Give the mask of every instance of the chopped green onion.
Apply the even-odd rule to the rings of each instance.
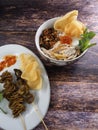
[[[5,112],[0,106],[0,110],[5,114],[7,114],[7,112]]]
[[[0,93],[0,103],[2,101],[3,97],[3,95],[1,91]]]

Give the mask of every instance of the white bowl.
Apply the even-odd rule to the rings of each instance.
[[[62,60],[57,60],[49,57],[42,51],[40,47],[40,42],[39,44],[40,40],[40,35],[41,35],[43,30],[49,28],[53,27],[54,23],[59,17],[55,17],[55,18],[50,19],[44,22],[38,29],[35,36],[35,41],[36,47],[38,51],[45,61],[49,62],[49,63],[54,65],[61,66],[67,65],[77,61],[78,60],[88,51],[86,50],[77,57],[73,59],[64,61]]]

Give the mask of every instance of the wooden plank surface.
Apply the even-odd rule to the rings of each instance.
[[[44,119],[49,129],[50,130],[98,130],[98,44],[90,49],[89,50],[84,57],[82,57],[79,61],[72,65],[63,67],[51,66],[43,61],[41,57],[37,51],[35,45],[35,35],[38,28],[45,20],[58,16],[64,15],[65,13],[74,9],[79,9],[79,19],[92,30],[96,32],[96,36],[93,41],[98,43],[98,1],[96,0],[89,1],[89,0],[82,1],[80,0],[47,0],[39,4],[38,0],[30,4],[25,5],[21,3],[19,7],[17,2],[10,6],[10,4],[6,6],[0,7],[0,45],[11,44],[19,44],[25,46],[34,52],[41,59],[44,64],[48,74],[51,86],[51,100],[49,108],[47,113]],[[43,126],[41,123],[34,130],[44,130]]]

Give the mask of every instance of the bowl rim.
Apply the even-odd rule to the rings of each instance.
[[[61,17],[55,17],[50,19],[49,19],[42,23],[37,30],[35,37],[35,43],[36,47],[40,54],[41,54],[45,57],[53,62],[63,62],[61,63],[67,62],[71,62],[77,60],[85,54],[88,50],[87,48],[85,51],[84,51],[78,56],[76,58],[64,60],[60,60],[54,59],[50,57],[43,52],[40,47],[40,43],[39,40],[40,36],[42,34],[42,31],[46,28],[42,29],[41,28],[51,21],[53,22],[59,18]],[[39,35],[38,35],[40,31],[41,29],[41,33],[40,35]],[[51,25],[52,25],[52,24],[51,23]]]

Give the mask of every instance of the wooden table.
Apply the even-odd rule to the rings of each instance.
[[[38,28],[44,21],[54,17],[64,15],[65,13],[74,9],[79,9],[79,19],[92,30],[96,32],[96,36],[93,41],[98,43],[98,4],[98,0],[84,0],[86,1],[78,0],[64,0],[46,0],[39,3],[39,0],[35,1],[32,0],[31,2],[23,3],[22,5],[16,4],[16,6],[12,4],[11,6],[9,5],[0,7],[0,46],[7,44],[19,44],[25,46],[34,52],[41,59],[45,66],[48,74],[51,86],[51,99],[49,108],[44,120],[50,130],[98,130],[98,44],[94,47],[90,48],[86,55],[77,62],[69,66],[58,67],[54,66],[50,66],[44,62],[38,53],[35,47],[35,34]],[[34,130],[44,130],[42,123],[40,123]]]

